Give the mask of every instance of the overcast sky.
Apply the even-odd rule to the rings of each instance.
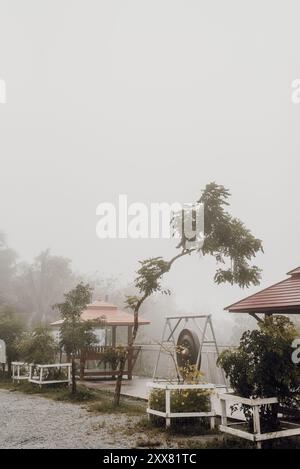
[[[255,235],[263,240],[265,251],[256,261],[263,269],[262,287],[282,278],[288,270],[300,265],[299,242],[300,237],[299,202],[300,106],[291,103],[291,82],[300,76],[300,5],[299,0],[60,0],[0,0],[0,76],[7,84],[7,104],[0,104],[0,228],[6,232],[10,243],[18,252],[21,259],[30,260],[48,246],[53,253],[71,258],[75,269],[82,271],[121,274],[124,280],[132,280],[138,261],[148,256],[173,255],[173,245],[167,240],[99,240],[96,236],[96,207],[101,202],[117,202],[118,194],[127,194],[129,202],[193,202],[207,182],[214,181],[227,187],[232,191],[231,212],[242,218]],[[167,280],[179,304],[192,310],[221,312],[224,306],[255,290],[244,292],[229,286],[218,287],[213,284],[214,261],[188,258],[177,264]]]

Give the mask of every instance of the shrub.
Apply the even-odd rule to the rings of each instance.
[[[106,365],[108,363],[112,370],[117,370],[119,366],[120,362],[120,360],[124,354],[125,348],[121,346],[117,346],[119,347],[108,347],[104,349],[101,353],[100,359],[100,363],[102,362]]]
[[[17,345],[22,335],[24,329],[24,325],[22,320],[18,318],[15,311],[11,306],[5,305],[1,305],[0,310],[0,338],[3,339],[6,345],[6,350],[8,370],[8,376],[11,377],[11,365],[12,361],[18,359],[18,349]]]
[[[20,342],[18,348],[19,353],[21,357],[26,363],[41,364],[49,364],[54,363],[58,349],[57,345],[51,334],[48,328],[43,326],[39,326],[34,329],[32,333],[28,333]]]
[[[297,331],[289,318],[281,316],[270,316],[259,324],[259,329],[245,332],[242,337],[238,349],[234,351],[226,350],[219,356],[218,363],[224,370],[235,392],[242,397],[262,398],[277,397],[281,405],[293,408],[298,407],[300,387],[300,367],[292,362],[291,356],[293,351],[292,343],[297,335]],[[277,417],[278,405],[261,406],[260,412],[263,430],[275,430],[279,424]],[[252,426],[252,414],[248,406],[241,406],[250,426]]]
[[[205,390],[197,389],[190,389],[185,390],[171,390],[171,412],[205,412],[209,411],[210,407],[209,392]],[[166,411],[165,400],[165,390],[161,389],[153,389],[150,395],[149,404],[152,409],[164,412]]]

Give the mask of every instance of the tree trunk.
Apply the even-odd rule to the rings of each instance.
[[[7,360],[8,377],[9,378],[11,378],[12,374],[12,366],[11,362],[12,363],[10,359]]]
[[[119,370],[116,383],[115,389],[114,400],[114,404],[115,406],[119,406],[120,402],[120,396],[121,392],[122,380],[124,372],[127,356],[127,350],[126,350],[121,358],[119,366]]]
[[[85,350],[81,350],[80,355],[80,380],[83,381],[84,379],[84,373],[86,361],[86,355]]]
[[[120,361],[117,379],[115,388],[114,401],[114,405],[117,406],[120,404],[120,399],[122,383],[123,376],[128,355],[132,349],[133,346],[137,335],[138,329],[138,319],[139,307],[141,306],[142,302],[141,302],[138,307],[134,312],[134,325],[132,335],[130,340],[128,344],[128,348],[125,350],[123,355]]]
[[[132,337],[129,343],[128,342],[128,347],[121,359],[119,367],[119,371],[116,383],[114,399],[114,404],[119,406],[121,392],[122,380],[124,372],[127,357],[130,350],[132,351],[132,348],[135,342],[138,330],[138,319],[139,311],[144,301],[152,294],[146,291],[145,291],[144,295],[138,301],[134,308],[134,323]],[[189,250],[183,249],[184,250],[175,256],[168,262],[168,266],[159,272],[156,277],[158,279],[165,273],[169,271],[174,262],[178,259],[191,253],[197,249],[195,248]]]
[[[76,365],[75,361],[74,354],[72,354],[72,369],[71,367],[72,375],[72,394],[76,394]]]

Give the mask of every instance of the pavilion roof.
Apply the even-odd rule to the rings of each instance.
[[[230,312],[241,313],[266,313],[289,314],[300,314],[300,267],[299,267],[287,273],[289,277],[283,280],[237,302],[224,308]]]
[[[83,321],[92,320],[104,320],[107,326],[129,326],[134,324],[134,319],[133,314],[121,310],[116,306],[112,304],[102,301],[98,300],[86,306],[88,307],[81,313],[81,318]],[[139,325],[146,325],[150,324],[150,322],[140,317],[139,320]],[[50,326],[57,326],[62,324],[63,320],[57,320],[59,321],[52,322]]]

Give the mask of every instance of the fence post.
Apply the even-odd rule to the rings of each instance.
[[[255,435],[260,434],[261,434],[260,419],[259,410],[259,406],[255,405],[254,407],[253,405],[253,421],[254,433]],[[261,449],[262,445],[263,444],[259,441],[257,441],[256,444],[257,449]]]
[[[210,427],[212,431],[215,427],[215,416],[212,416],[210,419]],[[211,392],[210,397],[210,406],[211,406],[210,410],[213,411],[214,409],[213,396],[213,392]]]
[[[166,399],[166,426],[167,428],[170,427],[171,423],[171,418],[169,417],[171,410],[171,391],[168,389],[166,389],[165,397]]]
[[[40,389],[42,387],[42,383],[43,373],[43,368],[41,365],[40,370],[40,378],[39,376],[40,385],[39,383]]]
[[[221,422],[223,426],[227,426],[227,419],[226,406],[226,402],[223,398],[222,400],[222,396],[220,396],[221,410]]]

